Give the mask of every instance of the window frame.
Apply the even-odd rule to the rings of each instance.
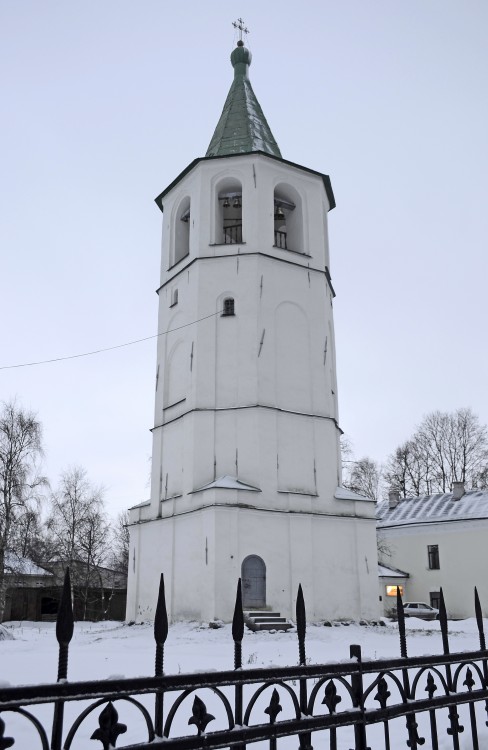
[[[399,590],[400,595],[403,599],[404,593],[404,586],[400,584],[394,584],[396,585],[391,584],[387,584],[385,587],[386,596],[389,597],[396,597]]]
[[[223,299],[223,303],[221,317],[230,317],[235,316],[235,298],[231,297],[227,297]]]
[[[439,545],[427,545],[428,563],[428,570],[439,570],[440,568]]]
[[[440,591],[432,591],[434,592],[429,592],[429,596],[430,606],[435,608],[436,609],[440,609]]]

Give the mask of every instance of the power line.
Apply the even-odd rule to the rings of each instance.
[[[63,361],[90,356],[130,346],[163,336],[201,322],[222,313],[220,310],[216,312],[192,322],[179,326],[173,329],[136,340],[88,352],[60,357],[38,361],[4,366],[0,366],[0,370],[11,369],[34,366]]]

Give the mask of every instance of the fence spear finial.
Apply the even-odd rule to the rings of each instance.
[[[232,635],[234,642],[234,668],[239,670],[242,666],[242,642],[244,631],[244,621],[242,603],[242,599],[241,578],[238,579],[235,606],[232,625]]]
[[[442,586],[440,589],[439,618],[442,638],[443,648],[444,654],[449,654],[448,628],[447,615]]]
[[[399,587],[397,587],[397,617],[399,633],[400,641],[400,650],[402,658],[407,658],[407,647],[406,638],[405,619],[404,612],[403,603]]]
[[[306,613],[303,592],[301,584],[299,584],[296,605],[296,616],[297,630],[299,645],[299,663],[302,665],[306,663],[305,647],[306,625]]]
[[[478,593],[476,585],[474,590],[475,596],[475,612],[478,630],[479,635],[480,647],[481,651],[486,649],[485,635],[484,633],[483,618],[482,611]]]

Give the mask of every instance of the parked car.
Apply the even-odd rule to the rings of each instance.
[[[416,617],[427,620],[431,620],[438,619],[439,614],[439,610],[423,602],[405,602],[403,605],[404,613],[405,617]]]

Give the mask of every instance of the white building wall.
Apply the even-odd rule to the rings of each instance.
[[[131,560],[135,551],[140,571],[150,566],[165,573],[167,604],[173,619],[209,620],[217,617],[229,621],[233,613],[237,580],[241,576],[241,562],[250,554],[260,555],[266,565],[266,598],[272,607],[293,618],[298,587],[302,583],[308,620],[377,618],[378,614],[378,587],[375,560],[361,554],[367,545],[372,526],[372,522],[305,513],[295,514],[232,506],[213,506],[182,516],[175,516],[136,527],[138,532],[131,534]],[[128,590],[138,589],[137,603],[132,599],[127,619],[149,619],[153,616],[157,595],[156,576],[141,575],[136,585],[134,569],[130,565]]]
[[[430,592],[439,592],[442,587],[449,616],[455,618],[474,617],[474,587],[477,586],[484,615],[488,617],[488,582],[485,574],[488,564],[488,547],[486,543],[488,528],[488,519],[474,519],[470,521],[452,521],[437,523],[427,523],[406,527],[381,528],[381,534],[391,553],[387,563],[411,574],[408,580],[408,600],[413,601],[424,601],[429,604]],[[439,570],[430,570],[428,566],[428,545],[439,545]]]
[[[372,504],[333,498],[341,476],[331,289],[325,273],[328,260],[327,217],[328,203],[322,177],[254,153],[238,157],[200,161],[164,198],[164,209],[159,324],[158,355],[150,503],[132,510],[131,550],[127,618],[144,619],[155,605],[158,573],[164,570],[170,611],[172,618],[231,618],[242,560],[251,553],[262,557],[267,567],[267,602],[291,617],[299,582],[303,586],[310,619],[375,617],[378,613],[376,547]],[[242,191],[243,243],[221,245],[219,192],[223,190]],[[289,234],[298,253],[274,247],[274,194],[297,204]],[[236,476],[240,481],[259,488],[260,492],[199,488],[224,475]],[[235,299],[235,316],[220,316],[225,297]],[[190,251],[174,266],[183,249]]]

